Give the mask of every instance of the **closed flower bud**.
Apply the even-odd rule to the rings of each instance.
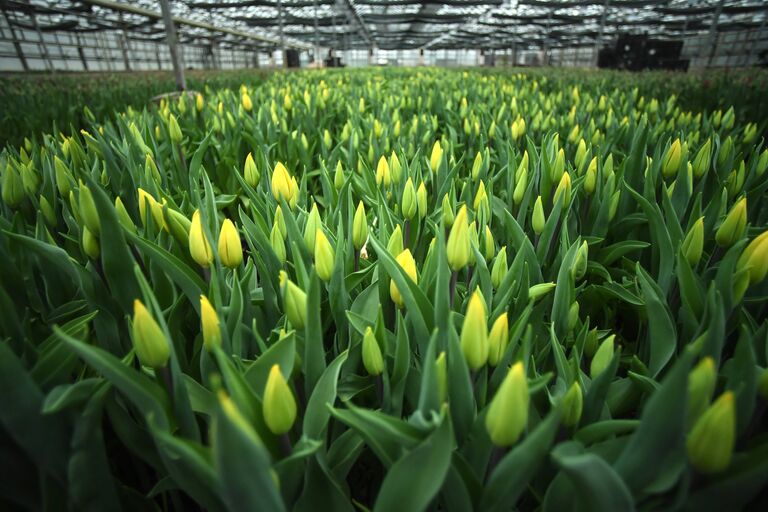
[[[482,367],[488,359],[489,348],[487,324],[487,318],[484,301],[480,293],[477,289],[470,298],[462,327],[460,339],[462,352],[471,370],[475,371]]]
[[[575,166],[580,171],[585,160],[587,155],[587,151],[586,144],[584,139],[580,139],[574,159]]]
[[[304,231],[304,241],[306,246],[309,251],[314,251],[316,235],[317,230],[322,227],[322,223],[318,209],[316,204],[314,202],[307,219]]]
[[[354,248],[359,251],[364,245],[368,237],[368,230],[369,232],[364,204],[360,200],[353,219],[352,234],[352,239]]]
[[[286,260],[286,252],[284,240],[277,223],[274,223],[272,229],[270,233],[270,244],[274,253],[280,263],[284,264]]]
[[[571,270],[572,277],[577,281],[585,276],[588,264],[588,244],[585,240],[579,248],[576,254]]]
[[[156,227],[163,229],[167,228],[164,218],[162,205],[150,194],[140,188],[138,190],[138,195],[140,218],[143,225],[146,226],[148,221],[146,208],[149,207],[152,218]]]
[[[219,256],[223,265],[231,269],[237,268],[243,262],[243,254],[241,241],[237,229],[230,219],[225,219],[221,228],[218,241],[218,250]]]
[[[443,350],[438,356],[435,361],[435,371],[437,383],[439,403],[444,403],[446,401],[448,393],[448,382],[447,373],[446,354]]]
[[[733,155],[734,150],[734,146],[732,138],[728,135],[722,143],[719,149],[717,157],[717,162],[718,170],[722,170],[722,168],[726,165]]]
[[[306,321],[307,309],[306,301],[307,301],[306,293],[291,281],[285,271],[280,271],[279,277],[281,292],[282,293],[286,316],[291,324],[295,329],[303,329]]]
[[[362,356],[364,367],[369,374],[375,376],[380,375],[384,369],[384,362],[380,346],[375,335],[370,327],[366,327],[362,345]]]
[[[513,201],[516,206],[520,204],[524,196],[527,189],[528,183],[528,172],[527,166],[517,173],[516,183],[515,187],[513,191]],[[526,155],[527,158],[527,152]]]
[[[689,374],[688,383],[688,410],[687,417],[688,425],[692,426],[705,411],[709,405],[715,390],[717,375],[714,360],[710,357],[704,357]]]
[[[271,368],[268,376],[263,395],[263,415],[265,423],[271,432],[276,435],[281,435],[287,433],[291,428],[296,420],[297,412],[297,405],[293,393],[281,372],[278,364],[274,364]]]
[[[569,309],[568,318],[568,328],[571,332],[576,326],[578,322],[579,318],[580,306],[578,302],[574,301],[571,305]]]
[[[57,222],[56,214],[54,208],[46,198],[46,197],[41,195],[39,199],[39,206],[44,218],[46,223],[50,226],[55,226]]]
[[[189,232],[189,244],[190,254],[197,264],[203,267],[208,267],[212,262],[214,257],[212,248],[204,232],[201,217],[199,209],[194,212]]]
[[[450,269],[457,272],[464,268],[470,261],[470,251],[469,228],[467,218],[467,211],[465,204],[459,211],[455,219],[448,238],[446,250]]]
[[[202,331],[205,350],[211,351],[216,347],[221,345],[222,339],[220,323],[217,313],[205,295],[200,295],[200,302],[201,328]]]
[[[736,273],[743,271],[748,271],[750,284],[755,284],[760,282],[765,278],[768,273],[768,231],[765,231],[749,243],[742,253],[737,262],[736,269]]]
[[[597,177],[597,157],[594,157],[590,162],[586,172],[584,183],[584,189],[587,194],[590,195],[593,193],[596,187]]]
[[[532,227],[537,236],[542,233],[546,223],[542,200],[541,196],[538,196],[534,205],[532,217]]]
[[[550,178],[553,183],[560,181],[562,177],[565,170],[565,156],[564,151],[561,147],[556,156],[555,161],[551,168],[551,173]]]
[[[393,150],[390,156],[389,164],[392,180],[395,184],[399,184],[402,176],[402,168],[396,153]]]
[[[315,235],[314,258],[316,271],[321,280],[326,282],[330,281],[334,269],[335,259],[335,255],[334,250],[324,233],[322,229],[318,228]]]
[[[490,216],[490,202],[486,191],[484,182],[481,181],[474,199],[473,206],[478,218],[486,223]]]
[[[199,113],[203,110],[204,104],[204,99],[202,95],[203,94],[198,93],[196,96],[196,109]]]
[[[768,149],[763,150],[758,159],[757,163],[755,167],[755,173],[758,177],[762,176],[768,168]]]
[[[689,264],[693,267],[697,265],[701,258],[703,250],[704,234],[704,217],[700,217],[691,228],[684,239],[681,245],[681,250],[684,257],[688,260]]]
[[[736,416],[733,392],[727,390],[706,410],[696,422],[686,442],[686,447],[689,460],[691,464],[697,471],[707,474],[717,473],[727,469],[730,464],[735,444]]]
[[[514,444],[525,430],[528,420],[528,412],[530,396],[524,368],[522,362],[517,362],[511,367],[492,400],[488,409],[485,422],[490,438],[494,445],[504,447]]]
[[[56,185],[61,197],[65,198],[69,196],[71,186],[69,177],[70,173],[64,162],[56,155],[54,158],[54,168],[56,181]],[[3,188],[5,189],[5,184]]]
[[[90,189],[81,180],[79,190],[79,209],[81,217],[85,225],[92,234],[99,237],[100,231],[100,217],[98,212]]]
[[[405,184],[403,192],[401,210],[404,218],[411,220],[415,215],[417,210],[416,191],[410,176]]]
[[[666,178],[676,175],[680,166],[682,155],[682,147],[679,137],[670,146],[665,152],[662,158],[662,175]]]
[[[439,140],[434,143],[431,154],[430,159],[430,167],[433,173],[438,173],[442,161],[443,151]]]
[[[454,222],[455,216],[453,209],[452,203],[449,198],[447,193],[443,198],[441,207],[443,223],[446,229],[451,228]]]
[[[709,169],[711,164],[712,150],[712,144],[711,139],[708,138],[704,145],[699,150],[695,156],[692,165],[693,174],[696,179],[701,178]]]
[[[293,188],[291,176],[285,166],[280,162],[278,162],[274,169],[271,182],[271,187],[273,196],[278,202],[282,197],[286,202],[290,202],[292,195]]]
[[[167,364],[170,354],[169,343],[160,327],[152,316],[140,300],[136,299],[134,302],[134,313],[132,323],[132,336],[135,352],[141,364],[156,369],[164,368]]]
[[[337,191],[341,189],[343,185],[345,180],[342,166],[341,161],[338,161],[337,164],[334,175],[334,186]]]
[[[324,146],[329,150],[332,144],[332,138],[330,132],[326,129],[325,128],[323,135],[323,142]]]
[[[616,214],[621,196],[621,190],[618,190],[611,196],[608,215],[609,221],[612,221]]]
[[[488,364],[493,367],[497,366],[501,361],[508,344],[509,339],[508,322],[508,316],[505,311],[497,318],[492,327],[488,336],[488,344],[489,348],[488,357]]]
[[[717,244],[723,247],[729,247],[739,240],[743,235],[746,227],[747,219],[747,200],[745,196],[733,206],[720,226],[717,231],[715,237]]]
[[[615,335],[611,335],[602,342],[596,352],[592,360],[590,368],[590,375],[593,380],[604,371],[610,364],[614,355],[614,345]]]
[[[733,126],[735,122],[735,113],[733,107],[730,107],[722,117],[721,125],[724,130],[730,130]]]
[[[164,214],[164,221],[168,229],[168,232],[180,243],[186,247],[188,247],[189,241],[189,232],[191,228],[191,221],[182,214],[181,213],[166,206],[163,210]]]
[[[554,290],[556,286],[556,284],[552,282],[546,283],[541,283],[530,287],[528,291],[529,300],[536,301],[542,298]]]
[[[483,163],[482,153],[478,151],[474,160],[471,172],[472,179],[476,181],[477,180],[482,169]]]
[[[275,212],[274,220],[274,224],[278,226],[280,233],[284,240],[287,236],[287,227],[285,221],[284,215],[282,211],[281,206],[277,206]]]
[[[391,180],[390,170],[385,156],[381,156],[378,162],[377,166],[375,179],[377,185],[381,186],[382,184],[386,187],[390,186]]]
[[[758,379],[757,385],[757,389],[758,393],[763,400],[768,400],[768,368],[761,370]]]
[[[494,257],[495,253],[495,245],[493,236],[490,229],[486,224],[483,240],[483,254],[487,262],[489,261]]]
[[[83,227],[82,234],[82,243],[83,249],[85,253],[90,259],[95,260],[100,256],[100,245],[98,237],[91,232],[87,227]]]
[[[583,407],[583,395],[582,390],[578,382],[574,382],[564,396],[561,403],[562,413],[562,422],[565,427],[571,428],[577,426],[581,418]]]
[[[508,271],[508,267],[506,250],[506,246],[503,246],[499,251],[494,261],[491,272],[491,282],[495,290],[498,289],[506,276]]]
[[[562,195],[562,206],[564,209],[568,207],[570,203],[572,191],[572,186],[571,179],[569,173],[565,172],[562,176],[554,194],[553,203],[556,204]]]
[[[244,178],[246,182],[250,187],[255,188],[258,184],[260,180],[260,174],[256,166],[255,162],[251,153],[248,154],[245,161],[244,168]]]
[[[173,114],[169,114],[168,126],[170,138],[174,143],[178,144],[182,142],[183,137],[181,129],[176,118]]]
[[[414,283],[418,283],[418,278],[415,260],[412,255],[409,249],[405,249],[396,257],[396,261],[402,268],[408,276]],[[390,280],[390,295],[392,300],[398,307],[402,308],[405,304],[397,285],[394,280]]]
[[[427,214],[427,207],[428,200],[427,191],[423,180],[420,184],[416,193],[417,207],[418,214],[420,218],[424,218]]]
[[[387,246],[387,249],[390,254],[395,257],[402,253],[404,248],[402,231],[399,225],[396,226],[389,238]]]
[[[243,109],[247,112],[251,112],[251,111],[253,107],[252,101],[248,93],[244,92],[241,96],[241,102]]]

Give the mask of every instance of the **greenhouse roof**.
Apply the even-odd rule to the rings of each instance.
[[[393,0],[231,0],[215,1],[184,0],[170,2],[182,43],[191,44],[215,41],[221,44],[246,45],[261,49],[273,49],[283,44],[288,47],[305,48],[316,46],[340,49],[377,47],[382,49],[507,48],[513,46],[567,46],[593,44],[615,38],[618,33],[644,34],[659,38],[673,38],[765,26],[768,8],[764,0]],[[125,30],[130,38],[141,40],[162,40],[165,34],[158,0],[115,2],[108,0],[0,0],[3,11],[17,13],[8,21],[20,28],[38,28],[42,31],[92,32],[106,30]]]

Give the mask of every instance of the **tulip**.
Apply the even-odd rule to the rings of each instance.
[[[204,346],[208,351],[212,351],[216,346],[220,346],[222,341],[220,322],[217,313],[205,295],[200,295],[200,302],[201,328],[202,331]]]
[[[699,150],[695,156],[692,164],[693,174],[697,179],[702,177],[709,169],[711,164],[712,150],[712,141],[708,138],[704,145]]]
[[[182,142],[183,137],[181,129],[176,118],[173,114],[169,114],[168,126],[170,138],[174,143],[178,144]]]
[[[553,200],[553,204],[557,204],[558,200],[562,197],[562,206],[564,209],[568,207],[570,203],[572,191],[572,187],[571,180],[570,176],[568,172],[564,172],[559,182],[555,192]]]
[[[703,250],[704,236],[704,217],[700,217],[694,224],[689,231],[681,244],[681,251],[684,257],[688,260],[689,264],[693,267],[697,265],[701,258]]]
[[[100,217],[91,192],[87,185],[85,185],[81,180],[79,190],[79,209],[81,217],[85,225],[92,234],[98,237],[100,234]]]
[[[715,390],[717,375],[714,360],[710,357],[704,357],[689,374],[688,383],[688,411],[687,416],[689,425],[693,425],[696,421],[705,411],[709,405]]]
[[[399,225],[396,226],[389,238],[387,245],[387,250],[391,255],[396,257],[403,252],[404,247],[402,231]]]
[[[396,260],[408,277],[416,284],[418,283],[418,279],[416,265],[415,261],[409,249],[404,249],[396,258]],[[402,308],[405,304],[397,285],[394,280],[390,280],[390,295],[392,300],[398,307]]]
[[[296,420],[297,412],[297,405],[293,394],[284,377],[281,372],[278,364],[274,364],[271,368],[268,376],[263,395],[263,415],[265,423],[271,432],[276,435],[281,435],[287,433],[291,428]]]
[[[747,218],[747,200],[745,196],[733,206],[716,232],[715,239],[718,245],[722,247],[728,247],[732,245],[742,237],[746,228]]]
[[[189,232],[189,245],[190,253],[195,262],[202,267],[208,267],[212,262],[214,257],[212,248],[204,232],[201,219],[200,211],[199,209],[194,212]]]
[[[498,289],[506,276],[508,271],[507,257],[506,250],[506,246],[503,246],[499,251],[494,261],[491,272],[491,282],[494,289]]]
[[[459,211],[455,219],[448,238],[446,250],[450,268],[455,272],[457,272],[464,268],[469,262],[470,258],[470,251],[469,228],[467,218],[467,210],[465,204]]]
[[[768,231],[765,231],[749,243],[742,253],[737,262],[736,269],[736,273],[743,271],[748,271],[749,279],[749,284],[755,284],[760,282],[765,278],[768,273]]]
[[[303,329],[305,324],[307,314],[306,293],[291,281],[285,271],[280,271],[279,279],[286,316],[293,327],[297,329]]]
[[[420,218],[424,218],[427,214],[427,201],[428,203],[427,191],[423,180],[420,184],[416,193],[416,197],[418,214]]]
[[[584,186],[585,191],[589,196],[593,193],[596,187],[597,177],[597,157],[593,157],[588,167],[585,175]]]
[[[287,256],[283,236],[280,231],[279,226],[277,222],[275,222],[270,233],[270,244],[275,255],[280,263],[280,264],[284,264]]]
[[[280,201],[281,198],[288,202],[290,202],[292,196],[293,186],[291,177],[285,166],[280,162],[278,162],[273,172],[271,183],[272,193],[275,200]]]
[[[334,175],[334,186],[337,191],[341,189],[343,185],[345,180],[342,166],[341,161],[338,161],[337,164]]]
[[[140,300],[136,299],[134,302],[134,313],[132,323],[132,336],[135,352],[141,364],[156,369],[164,368],[167,364],[170,354],[169,344],[161,328]]]
[[[362,356],[364,367],[369,374],[375,376],[380,375],[384,369],[384,362],[380,346],[375,335],[370,327],[367,327],[364,334],[362,349]]]
[[[260,174],[256,166],[255,162],[253,158],[252,153],[249,152],[246,158],[244,165],[244,178],[247,184],[252,188],[256,188],[260,180]]]
[[[682,147],[679,137],[670,146],[665,152],[662,158],[662,175],[666,178],[676,175],[680,166],[682,155]]]
[[[218,241],[218,250],[219,256],[223,265],[231,269],[237,268],[243,262],[243,255],[242,246],[239,234],[236,227],[230,219],[225,219],[221,228]]]
[[[728,468],[730,464],[735,444],[736,418],[733,392],[727,390],[706,410],[696,422],[686,442],[686,447],[689,460],[692,466],[701,473],[711,474],[720,472]]]
[[[506,349],[509,340],[508,323],[508,316],[505,311],[495,321],[488,336],[488,344],[489,348],[488,357],[488,364],[493,367],[497,366],[500,363]]]
[[[437,173],[439,171],[441,162],[442,161],[443,151],[439,139],[434,144],[432,150],[430,158],[430,167],[433,173]]]
[[[534,205],[532,217],[532,227],[536,235],[540,235],[543,231],[546,223],[541,196],[538,196]]]
[[[474,371],[482,367],[488,359],[489,352],[489,348],[487,324],[487,318],[484,301],[480,293],[477,289],[470,298],[462,327],[460,339],[462,352],[470,368]]]
[[[363,202],[359,201],[353,220],[352,235],[352,239],[354,248],[359,251],[364,246],[368,236],[369,229],[368,227],[365,209]]]
[[[564,426],[569,428],[577,426],[581,418],[583,407],[583,392],[578,382],[574,382],[564,396],[561,404],[562,410],[562,422]]]
[[[82,230],[82,243],[83,249],[85,253],[90,259],[95,260],[100,256],[100,246],[98,237],[91,232],[88,228],[84,226]]]
[[[474,160],[471,172],[472,179],[477,180],[481,171],[483,163],[482,153],[478,151]]]
[[[390,170],[385,156],[381,156],[378,162],[377,166],[375,179],[378,186],[384,185],[386,187],[390,186],[391,180]]]
[[[314,252],[315,269],[320,279],[326,282],[330,281],[334,269],[335,259],[335,253],[333,248],[321,228],[316,229]]]
[[[491,402],[486,415],[485,426],[494,445],[504,447],[514,444],[520,437],[527,425],[530,396],[524,368],[522,362],[518,362],[511,367]]]
[[[416,191],[411,178],[409,177],[406,182],[404,187],[401,206],[401,210],[404,217],[409,220],[415,216],[417,209]]]
[[[592,360],[590,368],[590,375],[592,379],[597,378],[610,364],[614,356],[614,343],[615,335],[611,335],[602,342],[596,352]]]
[[[455,216],[452,205],[447,193],[443,197],[441,208],[442,214],[443,223],[446,229],[451,228],[454,222]]]
[[[317,206],[314,202],[307,219],[304,231],[304,241],[306,246],[309,251],[314,251],[316,235],[317,230],[322,226],[322,222],[320,216]]]

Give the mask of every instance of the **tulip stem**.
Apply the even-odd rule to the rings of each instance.
[[[353,254],[354,252],[354,267],[353,271],[356,272],[359,270],[359,266],[360,252],[358,249],[354,249]]]
[[[179,155],[180,162],[182,166],[182,169],[185,173],[185,175],[188,171],[186,160],[184,154],[183,149],[180,144],[176,146],[178,157]]]
[[[454,299],[456,287],[458,276],[458,271],[452,271],[451,276],[449,288],[450,306],[451,310],[453,307]]]
[[[410,219],[406,219],[404,225],[404,246],[405,248],[409,248],[410,242],[410,233],[411,223]]]
[[[156,370],[160,378],[163,382],[166,388],[168,394],[173,400],[173,381],[171,373],[169,368],[166,366]]]
[[[378,402],[383,410],[384,406],[384,398],[383,381],[382,374],[380,374],[375,377],[375,382],[377,398]]]
[[[279,439],[281,450],[286,457],[290,456],[293,450],[291,441],[288,432],[281,434]]]
[[[503,458],[506,452],[504,448],[498,446],[494,446],[491,453],[488,464],[487,469],[486,481],[490,478],[495,468]]]

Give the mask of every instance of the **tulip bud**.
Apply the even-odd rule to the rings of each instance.
[[[443,350],[438,356],[435,361],[435,371],[438,388],[438,395],[439,403],[443,403],[446,401],[448,392],[447,366],[446,361],[446,354]]]
[[[743,235],[746,227],[747,219],[747,200],[745,196],[733,206],[720,226],[717,231],[715,237],[717,244],[723,247],[729,247],[739,240]]]
[[[459,211],[455,219],[448,238],[446,250],[448,262],[450,267],[454,272],[458,272],[468,264],[470,259],[470,251],[469,228],[467,218],[467,210],[465,204]]]
[[[688,410],[687,417],[688,425],[693,425],[709,406],[711,400],[715,390],[717,375],[713,359],[710,357],[704,357],[689,374],[688,383]]]
[[[352,238],[354,248],[359,251],[364,245],[368,236],[368,227],[365,209],[363,202],[360,200],[353,219]]]
[[[681,245],[681,251],[684,257],[688,260],[689,264],[693,267],[697,265],[701,258],[703,250],[704,232],[704,217],[700,217],[691,228],[684,239]]]
[[[178,144],[182,142],[183,137],[181,129],[176,118],[173,114],[169,114],[168,126],[170,138],[174,143]]]
[[[79,209],[81,217],[85,225],[92,234],[98,237],[100,233],[100,218],[90,189],[81,180],[79,191]]]
[[[614,343],[615,335],[611,335],[602,342],[596,352],[592,360],[590,368],[590,375],[592,379],[597,378],[610,364],[614,355]]]
[[[204,346],[208,351],[212,351],[216,346],[220,346],[222,341],[220,322],[217,313],[205,295],[200,295],[200,302],[201,328],[202,331]]]
[[[286,315],[292,326],[297,329],[304,329],[307,311],[306,300],[307,300],[305,292],[292,282],[285,271],[280,271],[279,279]]]
[[[293,394],[284,377],[281,372],[278,364],[274,364],[270,370],[263,394],[263,415],[266,425],[273,434],[279,435],[287,433],[291,428],[295,421],[297,413],[297,405]]]
[[[570,203],[572,191],[572,187],[571,180],[570,176],[568,172],[564,172],[556,189],[553,200],[553,204],[556,204],[562,195],[562,206],[564,209],[568,207]]]
[[[280,264],[284,264],[286,260],[286,252],[284,240],[279,228],[277,222],[275,222],[270,233],[270,244],[275,255],[280,263]]]
[[[765,149],[760,155],[758,159],[757,163],[755,167],[755,174],[759,177],[763,175],[768,167],[768,149]]]
[[[417,208],[416,193],[413,183],[410,177],[409,177],[405,184],[403,192],[401,209],[404,217],[409,220],[413,218],[416,213]]]
[[[729,136],[725,138],[718,151],[717,160],[718,170],[722,170],[722,169],[728,162],[733,155],[734,149],[733,139]]]
[[[57,223],[57,219],[55,211],[53,207],[50,203],[46,198],[46,197],[41,195],[39,198],[39,204],[40,210],[43,214],[46,223],[50,226],[55,226]]]
[[[316,235],[317,230],[322,227],[322,223],[317,206],[314,202],[307,219],[304,231],[304,241],[309,251],[314,251]]]
[[[441,207],[442,211],[442,215],[443,223],[446,229],[451,228],[454,222],[455,216],[452,205],[447,193],[443,198]]]
[[[402,254],[404,248],[402,231],[397,224],[388,241],[387,248],[388,252],[393,256],[397,257],[401,252]]]
[[[505,447],[514,444],[519,438],[527,426],[529,402],[530,398],[527,380],[522,362],[517,362],[510,369],[496,393],[489,406],[485,422],[487,431],[494,445]]]
[[[476,181],[478,179],[483,163],[482,153],[478,151],[474,160],[471,172],[472,179]]]
[[[341,161],[338,161],[337,164],[334,175],[334,186],[337,191],[341,189],[343,185],[345,180],[342,166]]]
[[[442,161],[443,152],[439,139],[434,144],[432,150],[430,160],[430,167],[433,172],[436,173],[438,172]]]
[[[483,254],[486,260],[486,261],[490,261],[494,256],[495,252],[495,245],[493,236],[490,228],[486,225],[483,239],[484,243]]]
[[[538,196],[534,205],[532,217],[532,227],[536,235],[540,235],[543,231],[546,223],[541,196]]]
[[[617,190],[611,197],[609,206],[609,210],[608,217],[609,221],[612,221],[616,214],[621,196],[621,190]]]
[[[665,152],[662,158],[662,175],[666,178],[676,175],[680,166],[682,155],[682,147],[679,137],[670,146]]]
[[[291,177],[285,166],[280,162],[278,162],[273,172],[271,183],[272,193],[275,200],[280,201],[281,198],[288,202],[290,202],[292,196],[293,186]]]
[[[71,187],[69,177],[70,173],[64,162],[56,155],[54,158],[54,166],[56,182],[57,187],[62,198],[68,198]],[[5,184],[3,188],[5,189]]]
[[[552,182],[559,182],[561,179],[565,170],[565,156],[562,147],[558,152],[554,163],[551,168],[551,173],[550,177]]]
[[[420,218],[424,218],[427,214],[427,204],[428,200],[427,191],[423,180],[420,184],[416,193],[416,197],[418,214]]]
[[[528,173],[527,166],[522,168],[522,164],[518,169],[516,185],[513,191],[513,201],[516,206],[520,204],[525,194],[527,188],[528,182]],[[526,159],[527,157],[527,151],[526,153]]]
[[[507,257],[506,250],[506,246],[503,246],[499,251],[495,259],[491,272],[491,281],[494,289],[498,289],[506,276],[508,271]]]
[[[204,232],[201,217],[199,209],[194,212],[189,232],[189,244],[190,254],[195,261],[199,265],[203,267],[208,267],[212,262],[214,257],[212,249]]]
[[[693,173],[697,179],[702,177],[709,169],[711,164],[712,150],[712,144],[711,139],[708,138],[704,145],[699,150],[694,158],[692,165]]]
[[[577,251],[575,259],[571,268],[571,274],[575,281],[581,280],[586,273],[588,262],[588,244],[585,240]]]
[[[375,335],[370,327],[366,327],[362,345],[362,356],[364,367],[369,374],[375,376],[380,375],[384,369],[384,362],[380,346]]]
[[[765,278],[768,273],[768,231],[765,231],[749,243],[742,253],[737,262],[736,269],[736,273],[748,270],[750,284],[755,284],[760,282]]]
[[[180,243],[186,247],[188,247],[189,241],[189,232],[191,228],[191,221],[179,212],[167,207],[163,208],[164,218],[164,222],[167,227],[169,233]]]
[[[285,223],[285,219],[282,211],[281,206],[277,206],[275,212],[274,220],[274,224],[278,226],[281,235],[284,240],[287,236],[287,227]]]
[[[237,268],[243,262],[243,254],[241,241],[237,229],[230,219],[225,219],[221,228],[218,241],[218,250],[219,256],[223,265],[231,269]]]
[[[250,187],[255,188],[258,184],[260,180],[260,174],[256,166],[255,162],[251,153],[249,152],[246,158],[244,166],[244,178],[246,182]]]
[[[482,220],[482,222],[487,222],[490,216],[490,204],[485,187],[484,181],[481,181],[473,203],[473,208],[476,212],[478,218]]]
[[[148,205],[156,226],[163,228],[165,224],[161,206],[154,198],[154,197],[139,187],[138,192],[139,210],[141,222],[145,227],[147,224],[147,214],[146,209]]]
[[[508,316],[505,311],[495,321],[488,336],[488,344],[489,348],[488,357],[488,364],[493,367],[497,366],[501,361],[508,344],[509,339],[508,324]]]
[[[571,305],[569,309],[568,318],[568,330],[571,331],[575,328],[579,319],[579,315],[580,307],[578,301],[574,301]]]
[[[733,127],[735,120],[735,113],[733,107],[731,106],[722,117],[721,125],[724,130],[729,130]]]
[[[391,177],[388,163],[385,156],[381,156],[378,162],[376,172],[376,183],[379,187],[383,184],[386,188],[390,185],[391,181]]]
[[[199,113],[203,110],[204,104],[204,99],[202,95],[203,94],[198,93],[196,96],[196,109]]]
[[[581,418],[583,407],[583,392],[578,382],[574,382],[564,396],[561,403],[562,413],[562,422],[564,426],[569,428],[577,426]]]
[[[397,262],[414,283],[418,283],[418,279],[415,261],[409,249],[404,249],[396,258]],[[404,301],[394,280],[390,280],[390,295],[393,302],[400,308],[404,307]]]
[[[580,171],[587,155],[587,151],[586,144],[583,138],[579,140],[579,143],[575,154],[574,161],[576,168]]]
[[[530,287],[528,291],[529,300],[536,301],[540,299],[545,296],[551,292],[556,288],[556,284],[551,282],[546,283],[541,283]]]
[[[469,366],[474,371],[482,367],[488,359],[489,348],[487,324],[487,319],[484,301],[478,289],[470,297],[462,327],[460,340],[462,351]]]
[[[730,464],[735,444],[736,416],[733,392],[727,390],[706,410],[696,422],[686,442],[686,447],[690,463],[699,472],[708,474],[720,472],[727,469]]]
[[[584,189],[587,194],[590,195],[594,192],[596,186],[597,178],[597,157],[593,157],[587,169],[584,182]]]
[[[156,369],[164,368],[167,364],[170,354],[170,350],[168,341],[160,327],[152,316],[140,300],[136,299],[134,302],[134,313],[132,323],[132,336],[135,352],[141,364]]]
[[[252,101],[248,93],[244,92],[241,96],[241,104],[243,108],[246,112],[251,112],[251,111],[253,107]]]
[[[82,230],[82,243],[83,249],[85,253],[90,259],[95,260],[99,258],[100,252],[100,246],[98,237],[92,233],[88,228],[84,226]]]
[[[314,258],[316,271],[321,280],[327,282],[330,280],[333,273],[335,261],[335,253],[333,248],[324,233],[322,229],[318,228],[315,235]]]
[[[758,393],[762,398],[764,400],[768,400],[768,368],[761,370],[760,374],[758,378],[757,387]]]

